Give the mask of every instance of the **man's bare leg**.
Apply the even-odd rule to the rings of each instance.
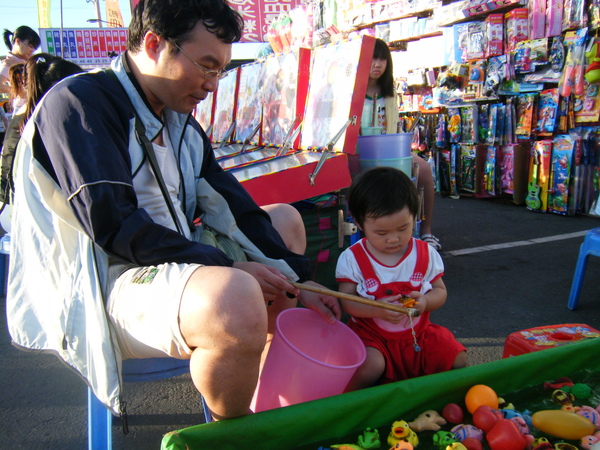
[[[260,361],[267,333],[267,316],[263,295],[258,283],[251,275],[232,267],[200,267],[191,277],[183,293],[179,317],[181,332],[189,347],[193,349],[190,365],[191,375],[196,388],[201,392],[215,420],[238,417],[248,413],[250,404],[258,379]]]

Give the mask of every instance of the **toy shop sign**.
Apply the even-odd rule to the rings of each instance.
[[[61,29],[57,28],[40,29],[41,45],[42,51],[62,57],[71,61],[86,69],[100,67],[108,67],[112,59],[124,51],[126,47],[127,33],[127,28],[63,28],[61,37]]]
[[[240,13],[244,21],[244,34],[240,42],[266,42],[266,34],[270,24],[276,20],[280,14],[286,14],[294,8],[302,3],[302,0],[229,0],[229,5]]]

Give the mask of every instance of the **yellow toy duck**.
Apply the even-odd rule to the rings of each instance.
[[[410,443],[415,447],[417,446],[419,441],[417,436],[415,432],[410,428],[407,422],[403,420],[393,422],[391,430],[387,440],[388,445],[393,446],[401,441],[406,441]]]

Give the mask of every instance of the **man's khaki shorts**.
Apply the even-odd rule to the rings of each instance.
[[[181,359],[187,359],[191,357],[192,350],[187,345],[181,333],[179,325],[179,312],[183,291],[191,275],[202,265],[196,264],[185,264],[169,263],[156,266],[129,268],[123,265],[114,265],[109,268],[108,298],[106,307],[113,329],[116,334],[121,350],[123,359],[161,357],[169,356]]]

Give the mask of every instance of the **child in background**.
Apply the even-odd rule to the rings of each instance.
[[[408,176],[395,168],[378,167],[365,172],[354,181],[349,191],[348,205],[353,218],[365,237],[342,253],[337,265],[336,276],[341,292],[390,303],[402,303],[402,297],[410,297],[416,301],[415,307],[421,312],[420,316],[411,319],[405,314],[345,300],[341,300],[344,311],[352,316],[349,325],[362,339],[367,349],[367,356],[364,363],[357,371],[347,387],[348,391],[467,366],[466,350],[448,329],[430,322],[429,313],[444,305],[448,294],[442,279],[444,268],[440,255],[434,248],[423,241],[413,238],[413,229],[419,203],[416,188]]]
[[[376,101],[376,115],[375,126],[382,126],[384,134],[397,133],[399,119],[398,108],[398,96],[395,88],[393,62],[391,52],[386,42],[378,38],[375,43],[368,84],[366,97],[363,108],[363,120],[370,115],[371,119],[373,115],[373,102]],[[419,166],[418,186],[423,188],[424,200],[424,217],[420,225],[420,238],[439,251],[442,247],[439,239],[432,234],[435,193],[433,174],[429,163],[419,156],[413,153],[413,163]]]

